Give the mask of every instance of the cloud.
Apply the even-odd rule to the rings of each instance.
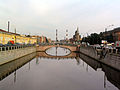
[[[17,28],[17,31],[21,33],[27,33],[43,35],[50,37],[53,39],[55,39],[55,30],[58,29],[59,33],[59,39],[63,39],[65,35],[65,30],[68,29],[69,33],[69,37],[72,37],[77,26],[79,26],[80,30],[80,33],[82,33],[86,34],[86,32],[90,32],[88,33],[95,32],[99,32],[103,30],[104,30],[105,27],[110,24],[114,24],[118,26],[120,22],[119,20],[120,16],[119,17],[120,11],[119,12],[120,7],[119,5],[120,1],[118,0],[114,0],[116,1],[110,0],[65,0],[1,0],[0,3],[0,28],[7,29],[6,26],[8,20],[11,21],[11,31],[14,31],[14,28]]]

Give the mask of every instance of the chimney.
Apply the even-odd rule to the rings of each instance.
[[[8,20],[8,33],[9,31],[10,22]]]

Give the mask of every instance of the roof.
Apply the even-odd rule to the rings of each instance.
[[[116,32],[120,32],[120,27],[119,27],[117,28],[116,28],[113,30],[111,31]]]
[[[0,29],[0,32],[8,33],[9,34],[19,35],[21,34],[14,33],[12,32],[8,32],[4,30]]]
[[[106,32],[112,32],[110,33],[116,32],[120,32],[120,27],[116,28],[112,30]]]
[[[109,31],[103,32],[103,34],[107,34],[105,33],[110,34],[120,32],[120,27],[116,28],[114,28],[114,29]]]

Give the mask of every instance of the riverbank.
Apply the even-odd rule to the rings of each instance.
[[[110,53],[106,51],[102,52],[105,54],[101,56],[101,52],[100,54],[94,47],[90,46],[85,46],[81,45],[79,49],[79,52],[83,54],[89,56],[87,57],[91,57],[91,58],[96,60],[102,63],[111,67],[120,71],[120,55],[119,55],[115,53]]]
[[[0,51],[0,65],[2,65],[6,63],[10,62],[22,57],[32,53],[35,52],[36,52],[36,47],[34,46],[28,46],[30,47],[25,47],[17,49],[15,49],[4,51]]]
[[[36,52],[30,54],[20,58],[13,61],[9,62],[6,64],[0,66],[0,81],[15,71],[30,61],[34,58],[36,57]]]

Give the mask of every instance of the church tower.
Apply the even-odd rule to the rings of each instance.
[[[81,40],[81,36],[79,34],[79,28],[78,26],[76,32],[75,30],[75,35],[73,37],[74,41],[80,41]]]

